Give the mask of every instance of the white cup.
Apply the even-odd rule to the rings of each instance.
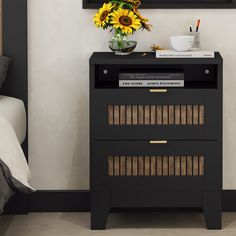
[[[199,31],[197,32],[190,32],[189,35],[194,36],[194,43],[191,49],[192,50],[196,50],[194,51],[199,50],[201,50],[200,34],[200,32]]]
[[[181,35],[177,36],[171,36],[170,39],[171,45],[175,51],[181,51],[179,52],[189,51],[192,47],[194,43],[194,36],[186,35]]]

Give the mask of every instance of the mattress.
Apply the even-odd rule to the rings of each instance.
[[[26,134],[26,112],[24,104],[22,100],[11,97],[4,96],[0,95],[0,116],[4,117],[12,126],[15,132],[17,137],[20,144],[22,144],[25,138]]]

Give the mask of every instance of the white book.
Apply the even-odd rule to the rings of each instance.
[[[171,50],[157,50],[156,53],[156,58],[214,58],[215,56],[215,55],[214,51],[195,51],[179,52]]]
[[[119,80],[119,87],[184,87],[184,80]]]

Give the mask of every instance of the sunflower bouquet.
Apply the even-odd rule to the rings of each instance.
[[[142,16],[138,10],[139,5],[141,4],[140,0],[111,0],[108,2],[103,4],[103,5],[94,16],[94,21],[95,25],[99,28],[106,29],[110,29],[110,31],[114,31],[114,36],[109,43],[109,47],[118,54],[129,54],[135,47],[138,42],[129,40],[129,35],[131,35],[136,31],[140,29],[145,29],[150,31],[152,26],[148,23],[148,19]]]

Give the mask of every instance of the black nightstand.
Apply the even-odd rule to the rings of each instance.
[[[215,59],[156,59],[153,53],[147,53],[146,57],[139,53],[134,53],[129,56],[116,56],[111,53],[94,53],[90,59],[90,138],[91,208],[91,229],[104,229],[110,208],[129,208],[143,207],[147,208],[166,207],[202,207],[204,212],[208,229],[221,229],[222,156],[222,59],[219,53],[215,53]],[[185,88],[119,88],[119,72],[124,71],[146,71],[160,71],[177,70],[184,72]]]

